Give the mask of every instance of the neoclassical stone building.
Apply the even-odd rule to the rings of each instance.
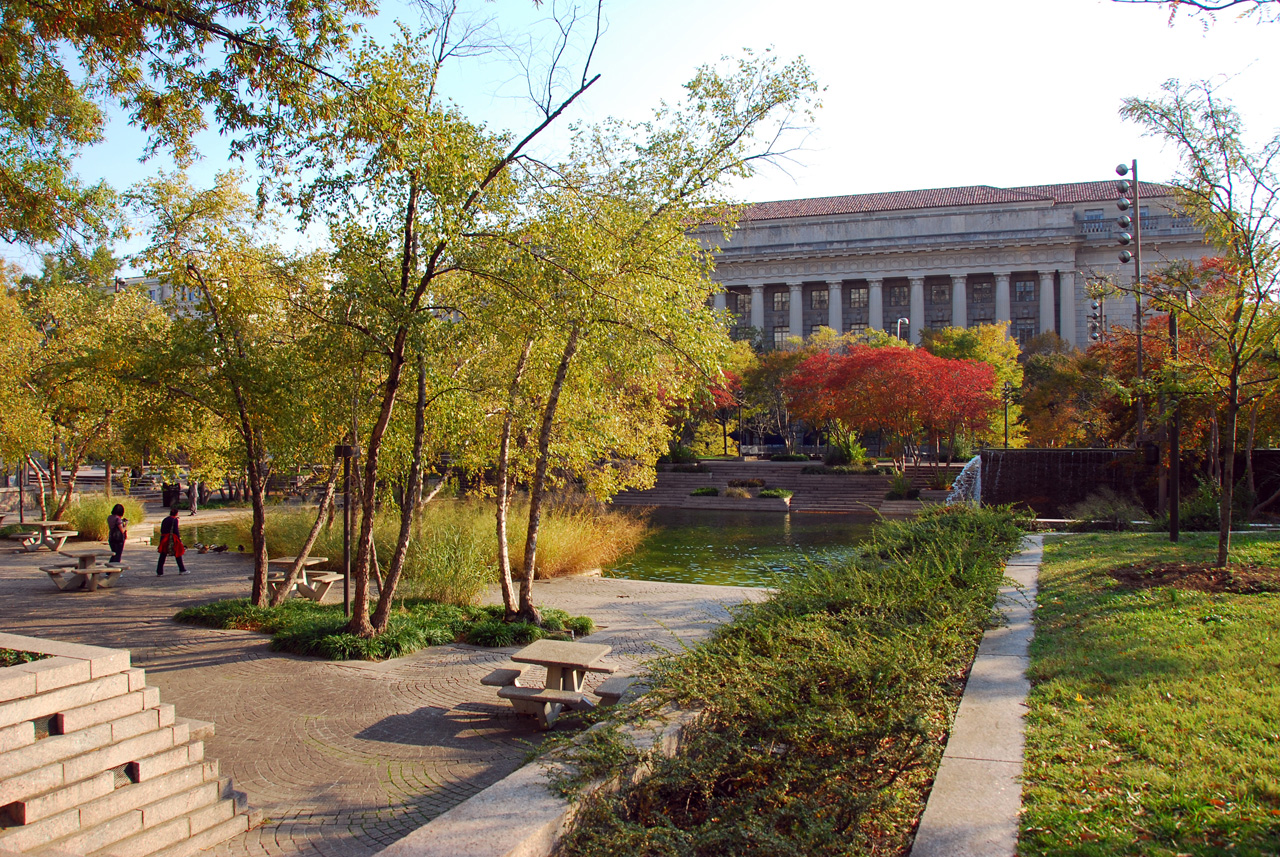
[[[732,311],[739,334],[752,327],[762,332],[765,348],[780,344],[790,335],[808,336],[823,325],[842,333],[879,328],[919,342],[921,329],[1006,321],[1021,344],[1041,332],[1054,331],[1079,348],[1087,345],[1089,301],[1086,285],[1091,278],[1108,275],[1127,285],[1134,266],[1119,263],[1117,189],[1114,180],[1011,188],[976,186],[767,202],[749,206],[729,241],[707,232],[707,242],[720,244],[715,278],[725,289],[715,297],[715,306]],[[1172,259],[1197,259],[1211,252],[1201,231],[1186,217],[1177,215],[1167,187],[1143,182],[1140,188],[1144,268],[1147,272]],[[1111,298],[1103,306],[1106,324],[1133,325],[1134,305],[1132,298]]]

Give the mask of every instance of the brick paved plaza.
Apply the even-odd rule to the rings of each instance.
[[[0,631],[132,650],[133,661],[181,716],[213,721],[217,733],[205,746],[264,820],[256,828],[214,850],[219,857],[301,853],[361,856],[371,854],[519,767],[538,735],[531,718],[519,718],[479,679],[516,649],[486,649],[465,645],[442,646],[392,661],[334,663],[270,651],[266,636],[249,632],[217,631],[176,624],[170,617],[185,606],[248,594],[251,559],[236,553],[188,555],[189,575],[154,575],[155,549],[131,542],[123,557],[132,567],[111,590],[62,592],[37,568],[48,561],[47,552],[0,551]],[[600,628],[589,640],[614,647],[607,661],[625,670],[684,642],[698,639],[727,617],[725,606],[760,594],[760,590],[583,578],[540,582],[534,587],[537,603],[591,616]]]

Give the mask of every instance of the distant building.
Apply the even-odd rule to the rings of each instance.
[[[154,277],[116,277],[114,290],[119,291],[130,288],[140,287],[145,290],[152,301],[161,305],[171,305],[178,314],[190,314],[194,312],[196,301],[192,291],[184,287],[176,289],[168,283]]]
[[[872,328],[896,332],[918,343],[921,329],[1007,321],[1020,345],[1039,333],[1054,331],[1078,348],[1087,345],[1089,301],[1085,283],[1098,276],[1111,275],[1124,285],[1131,281],[1132,265],[1118,262],[1117,189],[1114,181],[1006,188],[976,186],[767,202],[749,206],[728,242],[708,233],[708,242],[722,243],[714,277],[723,287],[714,304],[732,311],[739,336],[752,327],[761,332],[766,348],[779,346],[789,335],[808,336],[824,325],[842,333]],[[1148,272],[1171,260],[1196,260],[1213,252],[1192,220],[1177,213],[1167,186],[1142,183],[1140,190],[1144,269]],[[1111,298],[1103,306],[1109,324],[1133,327],[1133,298]]]

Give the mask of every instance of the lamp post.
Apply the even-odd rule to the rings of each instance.
[[[897,318],[896,327],[896,337],[901,339],[901,327],[904,323],[910,325],[910,319],[905,317]]]
[[[1007,451],[1009,447],[1009,433],[1008,408],[1014,392],[1014,388],[1011,382],[1005,381],[1001,391],[1001,398],[1003,402],[1004,420],[1004,447]]]
[[[1119,260],[1123,263],[1134,262],[1133,278],[1136,312],[1135,318],[1136,336],[1136,368],[1139,385],[1144,377],[1142,281],[1141,246],[1141,209],[1137,162],[1135,158],[1130,164],[1118,164],[1115,172],[1122,178],[1117,183],[1117,206],[1121,213],[1117,220],[1117,224],[1121,230],[1117,237],[1118,243],[1123,246],[1133,245],[1133,251],[1124,248],[1119,254]],[[1136,444],[1141,447],[1145,439],[1145,425],[1143,400],[1139,389],[1137,409]],[[1125,178],[1132,171],[1132,182]],[[1132,217],[1124,213],[1132,208]]]
[[[351,615],[350,572],[351,568],[351,544],[350,535],[352,518],[351,499],[351,462],[358,454],[358,449],[353,445],[341,444],[334,447],[335,458],[341,458],[343,462],[343,485],[344,504],[343,527],[343,590],[344,612],[347,617]]]

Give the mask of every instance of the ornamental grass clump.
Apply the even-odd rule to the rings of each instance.
[[[926,510],[914,521],[881,523],[856,558],[782,579],[778,593],[766,602],[745,606],[707,643],[659,662],[652,675],[653,691],[635,706],[622,709],[614,717],[651,717],[670,703],[702,714],[684,733],[676,756],[643,759],[652,772],[635,784],[612,753],[593,766],[590,752],[578,758],[581,779],[619,777],[620,789],[582,797],[576,823],[562,844],[563,855],[796,855],[895,854],[907,851],[972,658],[1003,578],[1004,559],[1017,547],[1021,531],[1011,510],[937,508]]]
[[[73,529],[77,531],[82,539],[93,541],[106,541],[108,536],[107,518],[115,504],[123,505],[125,509],[124,517],[129,520],[134,533],[141,534],[142,522],[145,516],[143,505],[135,499],[128,497],[113,497],[109,498],[104,495],[82,495],[68,507],[63,517]]]

